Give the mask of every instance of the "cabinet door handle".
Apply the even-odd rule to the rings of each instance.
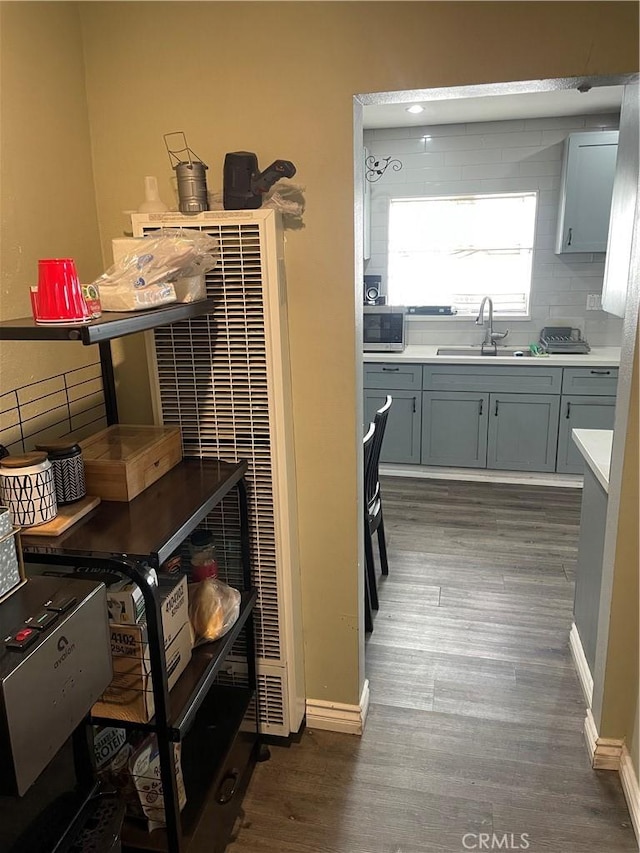
[[[479,413],[478,411],[479,416],[482,416],[483,412],[483,401],[482,397],[479,401]]]
[[[417,410],[416,405],[416,398],[414,395],[413,400],[413,413],[416,413]]]
[[[572,228],[569,228],[568,233],[567,246],[571,246],[572,240]]]
[[[494,416],[498,416],[499,404],[499,400],[496,399],[495,405]]]
[[[566,415],[566,419],[569,419],[570,417],[571,406],[571,402],[569,401],[567,402]]]
[[[610,375],[612,371],[608,370],[593,370],[593,369],[589,372],[593,375]]]

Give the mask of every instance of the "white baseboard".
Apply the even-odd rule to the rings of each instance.
[[[588,709],[584,724],[584,734],[593,769],[620,771],[621,762],[624,740],[599,737],[592,711]]]
[[[594,758],[598,738],[598,734],[593,715],[589,707],[584,722],[584,736],[588,752],[593,766],[593,756]]]
[[[640,785],[627,747],[623,740],[599,738],[597,728],[590,708],[585,719],[584,730],[585,738],[594,769],[615,770],[619,771],[621,783],[630,814],[634,831],[640,847]]]
[[[569,643],[572,656],[579,680],[588,708],[591,708],[593,695],[593,679],[583,648],[576,624],[572,622],[569,638]]]
[[[632,763],[631,757],[626,745],[623,745],[620,764],[620,774],[621,782],[629,810],[634,830],[640,847],[640,786],[637,775]]]
[[[369,706],[370,697],[369,682],[365,680],[359,704],[353,705],[321,700],[306,699],[306,724],[308,728],[326,730],[358,735],[362,735],[364,729]]]
[[[566,488],[583,488],[583,475],[578,475],[536,472],[506,471],[491,469],[451,468],[435,466],[383,463],[380,467],[380,474],[390,476],[478,482],[550,486]]]

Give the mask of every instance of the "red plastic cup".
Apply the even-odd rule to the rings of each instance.
[[[38,289],[35,301],[36,313],[36,323],[61,323],[88,322],[91,318],[82,291],[75,264],[74,259],[40,259],[38,263]]]

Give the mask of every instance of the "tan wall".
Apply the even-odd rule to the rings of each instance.
[[[638,605],[640,596],[639,581],[639,476],[640,466],[639,451],[640,421],[639,417],[640,399],[639,387],[640,375],[638,356],[640,347],[636,344],[628,425],[625,446],[614,572],[606,663],[600,727],[600,737],[625,738],[630,742],[637,740],[630,748],[636,773],[640,778],[640,763],[638,759],[637,725],[639,682],[639,626]]]
[[[171,175],[162,137],[166,132],[184,129],[193,148],[209,165],[208,188],[220,189],[224,152],[245,148],[257,152],[263,165],[280,156],[294,161],[307,196],[306,229],[289,233],[287,249],[297,462],[299,481],[307,685],[309,697],[353,703],[358,701],[356,466],[353,216],[353,94],[365,92],[632,71],[637,68],[637,9],[634,3],[365,3],[185,3],[91,3],[81,4],[98,209],[104,251],[126,224],[121,212],[139,205],[144,175],[157,174],[164,199],[172,201]],[[122,409],[129,412],[148,405],[140,372],[128,383],[127,379],[142,363],[132,354],[120,372]]]
[[[76,3],[4,3],[0,4],[0,320],[30,315],[29,286],[37,284],[37,260],[48,257],[74,257],[82,280],[91,280],[102,271],[91,162],[81,32]],[[7,342],[0,345],[0,392],[97,360],[97,350],[76,343],[32,344]]]

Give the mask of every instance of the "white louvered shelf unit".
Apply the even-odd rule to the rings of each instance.
[[[220,255],[215,269],[207,274],[207,296],[216,302],[212,313],[153,330],[147,337],[156,422],[181,427],[185,455],[228,460],[247,459],[252,568],[259,595],[254,617],[256,638],[260,728],[263,733],[284,736],[299,729],[305,710],[305,698],[298,545],[297,509],[283,232],[279,214],[271,210],[211,212],[188,216],[175,213],[132,215],[134,238],[159,229],[184,227],[203,231],[218,238]],[[215,532],[238,527],[237,508],[221,503],[206,523]],[[226,677],[233,681],[244,676],[240,663],[234,671],[232,662]],[[233,555],[224,555],[228,578],[233,582]]]

